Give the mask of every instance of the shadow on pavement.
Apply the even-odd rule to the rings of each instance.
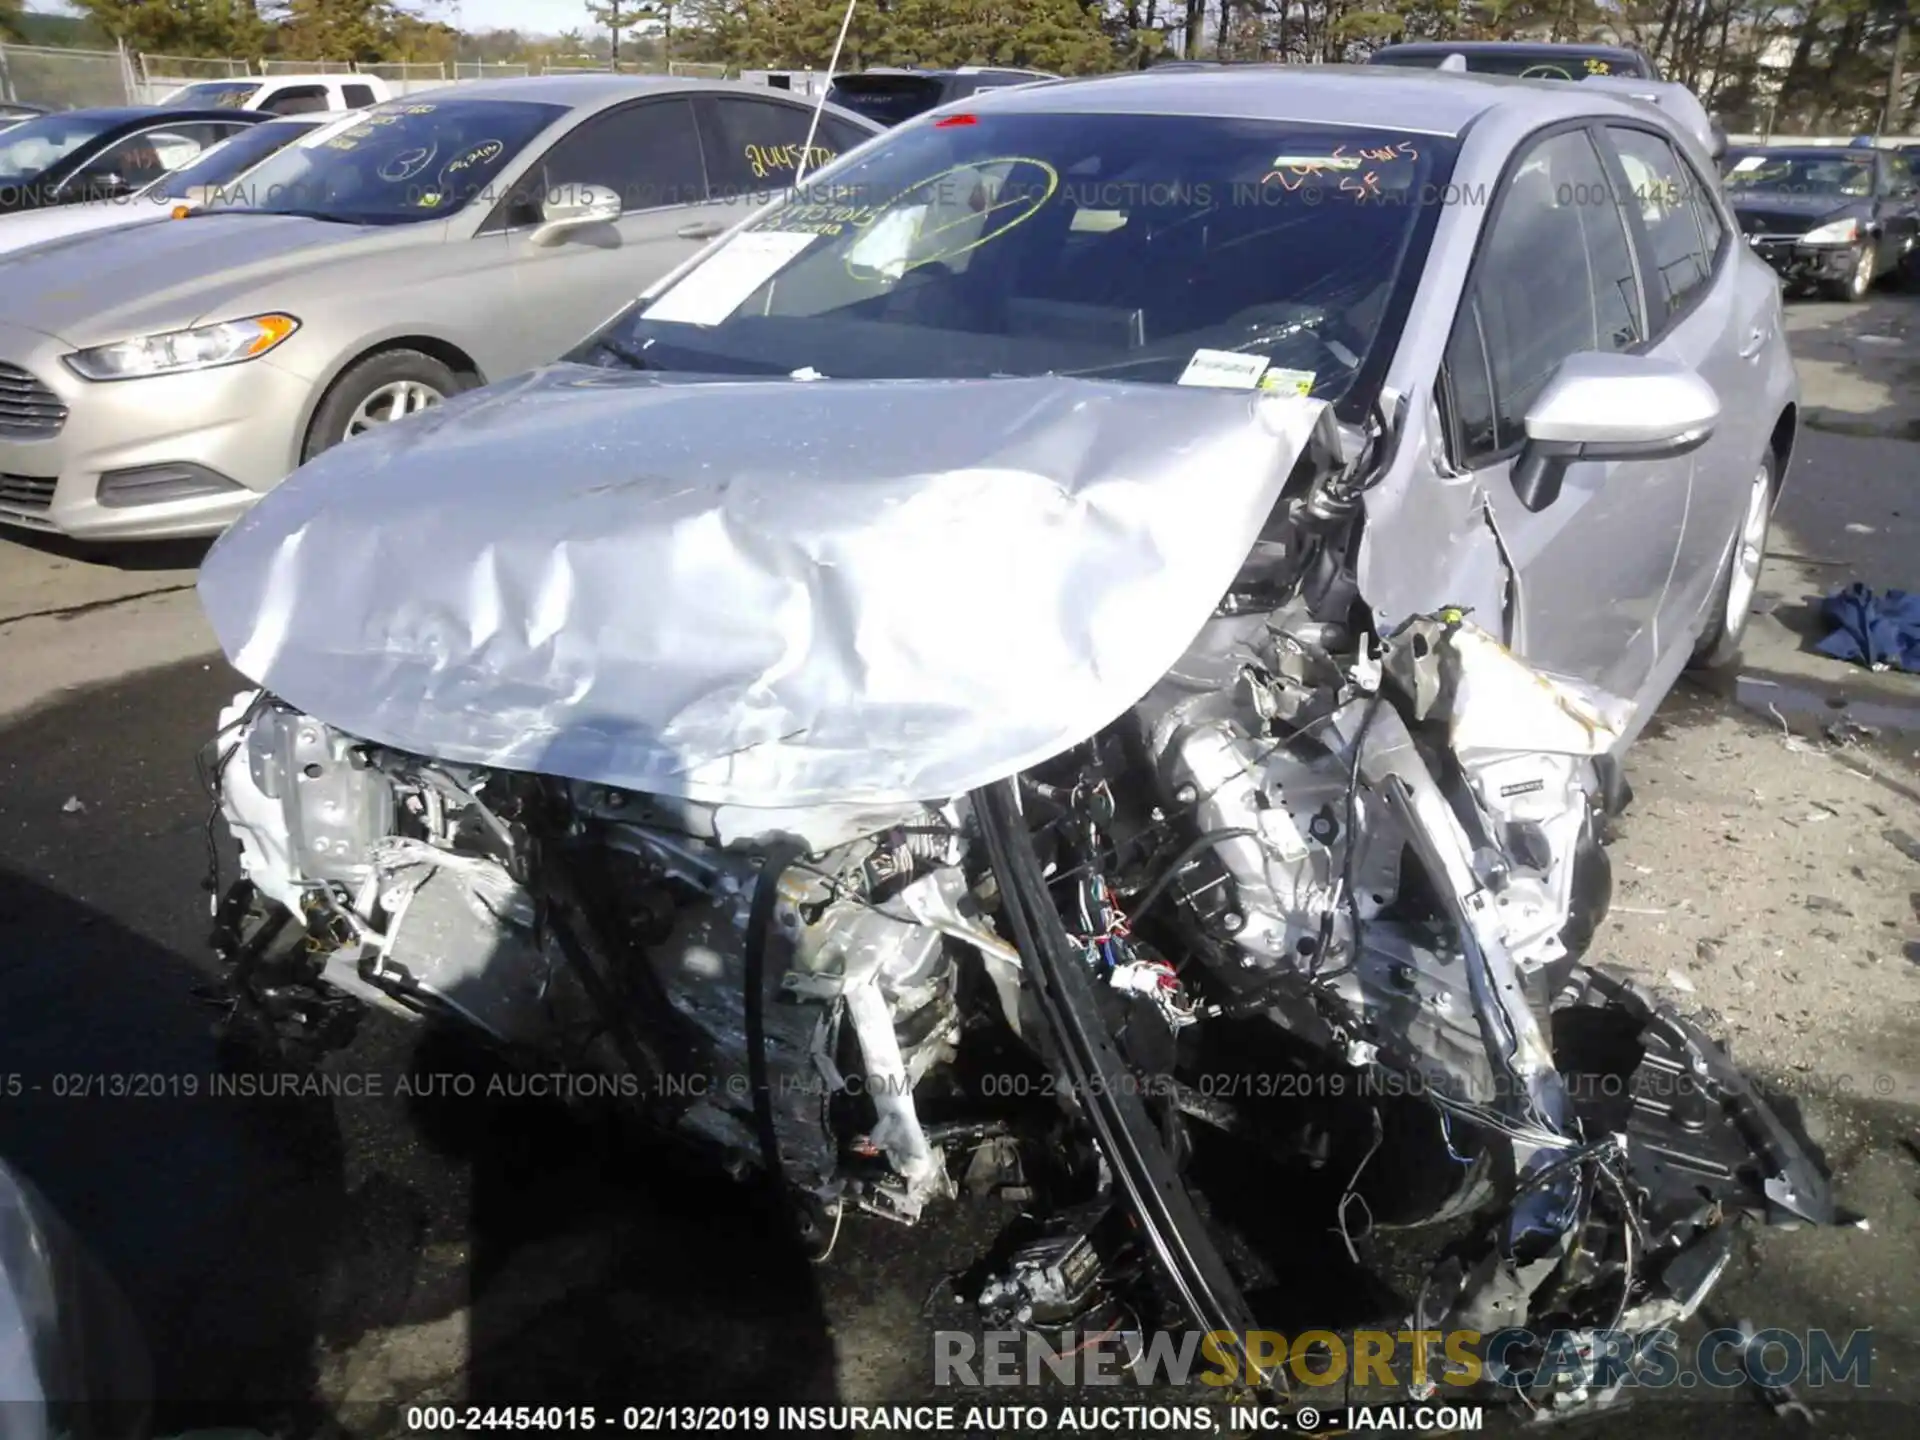
[[[564,1111],[551,1101],[487,1094],[507,1073],[465,1046],[377,1016],[316,1074],[220,1069],[209,1008],[194,992],[208,977],[205,799],[191,760],[239,683],[226,667],[195,661],[65,698],[0,730],[0,1153],[39,1189],[128,1296],[153,1353],[159,1434],[221,1424],[305,1433],[328,1414],[359,1430],[393,1433],[405,1401],[496,1404],[831,1401],[837,1368],[812,1265],[753,1192],[659,1147],[637,1146],[604,1113]],[[466,1093],[402,1094],[460,1075],[474,1081]]]
[[[133,572],[197,569],[213,542],[211,538],[112,543],[89,543],[23,529],[9,529],[4,535],[8,541],[58,558]]]

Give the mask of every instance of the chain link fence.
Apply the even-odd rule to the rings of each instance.
[[[135,87],[129,60],[119,52],[0,44],[0,99],[57,109],[124,105],[134,102]]]
[[[391,92],[397,97],[442,87],[449,83],[448,67],[438,62],[379,62],[360,64],[355,67],[358,73],[372,76],[386,81]]]
[[[264,76],[295,74],[349,74],[354,72],[355,66],[350,62],[307,60],[262,60],[259,67],[259,73]]]
[[[506,78],[523,78],[531,74],[531,66],[527,64],[499,62],[475,62],[455,61],[452,76],[455,81]]]
[[[464,61],[446,62],[391,62],[356,65],[346,62],[279,59],[251,63],[239,58],[178,56],[32,46],[0,42],[0,98],[55,109],[158,103],[183,86],[201,81],[309,74],[367,74],[381,78],[397,96],[466,81],[546,75],[613,73],[616,67],[609,63],[524,63]],[[624,61],[616,68],[623,74],[659,74],[708,79],[729,79],[742,73],[724,64],[701,62]],[[812,77],[795,74],[786,87],[811,94]],[[769,72],[749,72],[763,83]]]

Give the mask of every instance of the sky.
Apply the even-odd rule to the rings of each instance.
[[[433,6],[411,0],[406,7],[432,15],[467,31],[515,28],[530,34],[558,34],[571,29],[590,30],[589,18],[582,0],[442,0]],[[74,13],[74,7],[56,0],[27,0],[26,9],[51,13]]]

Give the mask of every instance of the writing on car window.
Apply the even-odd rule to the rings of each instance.
[[[835,157],[835,151],[817,144],[810,149],[801,144],[770,146],[750,144],[743,148],[744,157],[755,178],[763,178],[780,171],[796,171],[803,150],[806,156],[806,169],[811,170],[819,169]]]

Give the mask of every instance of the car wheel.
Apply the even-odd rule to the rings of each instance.
[[[1764,559],[1778,477],[1776,460],[1770,450],[1756,470],[1737,530],[1730,545],[1725,570],[1716,589],[1714,601],[1691,660],[1692,668],[1711,671],[1730,668],[1738,663]]]
[[[1831,283],[1828,292],[1832,298],[1845,301],[1858,302],[1864,300],[1871,289],[1875,276],[1875,247],[1871,244],[1859,246],[1859,251],[1853,262],[1851,273],[1848,279]]]
[[[461,389],[458,378],[448,366],[426,354],[408,349],[378,353],[352,365],[336,380],[313,417],[302,451],[303,461],[372,428],[435,406]]]

